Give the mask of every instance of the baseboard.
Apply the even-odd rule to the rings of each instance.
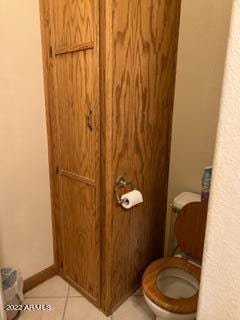
[[[24,281],[23,291],[24,293],[35,287],[40,284],[56,275],[57,274],[57,270],[55,265],[53,265],[49,267],[30,277],[25,280]]]

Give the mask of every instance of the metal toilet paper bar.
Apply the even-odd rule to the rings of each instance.
[[[128,199],[126,198],[121,199],[121,196],[119,196],[119,189],[123,188],[127,186],[130,186],[133,191],[133,186],[131,182],[126,181],[125,177],[121,176],[119,176],[118,178],[117,176],[115,187],[115,192],[116,198],[118,203],[121,204],[125,203],[128,204]]]

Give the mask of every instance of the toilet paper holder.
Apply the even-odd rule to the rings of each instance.
[[[124,176],[118,176],[116,180],[115,189],[115,195],[118,203],[121,204],[125,202],[126,201],[128,201],[128,199],[121,199],[121,197],[118,192],[120,191],[118,190],[127,186],[130,186],[132,190],[133,188],[133,187],[132,183],[127,181]]]

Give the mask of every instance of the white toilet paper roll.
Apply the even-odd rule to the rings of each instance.
[[[129,209],[138,204],[143,202],[143,197],[140,191],[136,190],[134,190],[132,191],[122,195],[121,198],[121,204],[125,209]]]

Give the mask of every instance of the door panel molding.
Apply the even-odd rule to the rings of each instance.
[[[82,176],[72,172],[64,170],[60,170],[60,174],[64,176],[68,177],[72,179],[77,180],[84,183],[92,186],[96,186],[96,184],[95,180],[93,180],[89,178]]]
[[[81,51],[90,50],[90,49],[94,49],[94,42],[90,42],[86,43],[83,43],[74,45],[74,46],[62,48],[56,48],[54,53],[56,54],[54,55],[60,55],[70,53]]]

